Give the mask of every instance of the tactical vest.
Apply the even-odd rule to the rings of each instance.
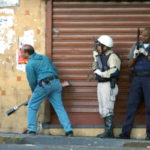
[[[139,55],[134,66],[134,72],[136,73],[149,72],[150,74],[150,60],[149,62],[148,58],[141,54],[142,55]],[[149,53],[150,53],[150,44],[145,50]],[[144,48],[143,44],[140,44],[140,47]]]
[[[108,65],[108,60],[110,56],[112,53],[108,54],[110,55],[104,55],[104,54],[97,57],[98,66],[98,70],[99,69],[103,72],[109,70],[110,69]],[[99,82],[105,82],[110,81],[113,79],[111,78],[106,78],[100,77],[100,76],[96,74],[96,78],[98,81]],[[114,80],[115,78],[117,82],[118,76],[115,77],[113,77]],[[117,54],[116,55],[119,57]]]

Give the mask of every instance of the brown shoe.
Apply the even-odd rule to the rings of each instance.
[[[25,134],[36,135],[36,132],[35,131],[31,131],[27,130],[22,133]]]

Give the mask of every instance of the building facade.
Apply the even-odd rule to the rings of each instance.
[[[4,53],[0,53],[1,59],[0,70],[1,68],[0,77],[1,103],[1,115],[0,130],[8,132],[20,132],[26,128],[26,107],[22,108],[13,115],[9,117],[5,115],[6,110],[23,101],[29,98],[31,93],[26,79],[25,72],[23,72],[22,67],[18,65],[17,55],[21,39],[26,40],[29,36],[36,49],[39,53],[46,54],[50,57],[58,68],[61,80],[70,80],[73,87],[69,87],[63,90],[63,97],[64,103],[74,128],[75,128],[75,135],[95,136],[95,135],[103,130],[103,122],[98,112],[98,107],[96,91],[96,81],[92,80],[90,83],[87,79],[88,74],[92,72],[91,67],[92,57],[92,53],[94,42],[100,35],[105,34],[112,36],[115,42],[114,45],[114,51],[120,55],[122,62],[122,69],[119,84],[119,93],[115,109],[115,133],[118,133],[125,117],[127,97],[130,84],[129,78],[130,68],[128,68],[127,60],[127,56],[132,46],[136,41],[136,32],[138,27],[142,28],[150,26],[150,2],[146,1],[98,1],[94,0],[88,1],[84,0],[80,1],[74,0],[50,0],[46,1],[42,0],[32,0],[30,1],[20,0],[20,5],[15,7],[1,8],[1,9],[11,9],[13,12],[13,26],[7,28],[14,31],[12,42],[9,48],[4,50]],[[41,120],[48,120],[50,129],[45,129],[44,133],[63,134],[63,131],[60,127],[56,116],[52,109],[49,112],[48,102],[43,105],[39,114],[41,116]],[[133,136],[140,137],[144,137],[145,133],[145,113],[142,103],[137,114]],[[1,16],[5,15],[2,11]],[[17,64],[20,68],[16,68]]]

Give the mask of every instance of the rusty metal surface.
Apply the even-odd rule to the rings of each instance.
[[[92,58],[93,41],[99,37],[97,36],[104,34],[108,34],[113,37],[115,42],[114,46],[114,50],[120,55],[122,62],[122,69],[119,84],[120,89],[115,111],[116,115],[115,120],[116,124],[122,124],[126,110],[126,106],[127,96],[129,89],[129,79],[128,75],[130,71],[127,64],[127,56],[133,44],[136,40],[136,31],[137,27],[143,28],[144,27],[150,26],[150,2],[104,2],[84,1],[80,2],[74,1],[58,1],[53,0],[53,43],[52,56],[54,63],[59,69],[60,77],[63,80],[69,79],[72,83],[72,87],[68,88],[63,91],[63,95],[64,103],[73,124],[102,124],[103,122],[98,113],[98,106],[96,92],[96,81],[88,82],[87,79],[87,73],[88,73]],[[144,116],[144,110],[142,105],[139,111],[136,123],[139,124],[145,123]],[[54,116],[51,122],[55,124],[58,120]]]

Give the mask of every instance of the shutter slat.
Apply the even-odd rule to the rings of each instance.
[[[122,68],[119,81],[119,94],[116,101],[115,110],[116,117],[115,118],[115,124],[122,124],[125,116],[127,103],[127,99],[130,86],[129,73],[131,72],[131,68],[128,67],[128,59],[127,57],[132,46],[136,41],[136,32],[138,27],[140,27],[142,32],[144,27],[150,26],[150,2],[140,2],[136,1],[132,2],[116,2],[112,1],[108,2],[86,1],[71,1],[53,0],[53,41],[52,58],[59,71],[59,76],[61,80],[71,80],[72,86],[63,90],[63,98],[64,104],[69,114],[72,124],[81,124],[96,125],[103,124],[102,117],[101,119],[98,110],[98,105],[96,89],[97,83],[94,79],[90,82],[87,81],[87,74],[90,72],[92,75],[92,69],[90,68],[92,61],[92,53],[94,45],[94,41],[102,34],[107,34],[111,36],[114,40],[114,51],[118,53],[122,61]],[[143,117],[144,113],[143,105],[138,112],[136,124],[137,122],[139,124],[144,123]],[[52,124],[58,123],[57,117],[52,117]]]

